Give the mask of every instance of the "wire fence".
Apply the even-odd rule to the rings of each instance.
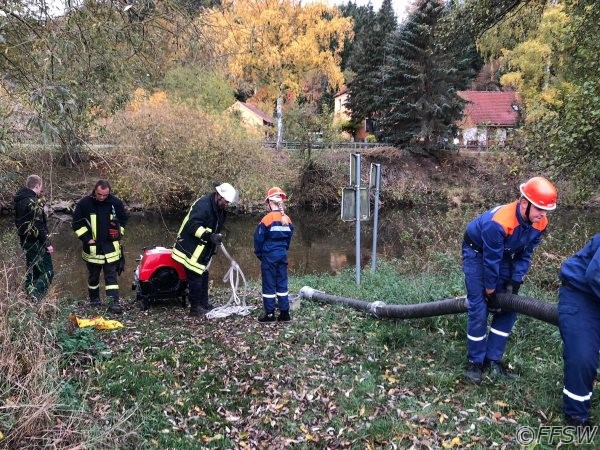
[[[338,141],[336,142],[313,142],[309,143],[300,141],[283,141],[281,146],[283,149],[294,150],[321,149],[364,149],[390,146],[390,144],[383,143],[361,142]],[[265,141],[264,146],[268,148],[276,148],[276,141]]]
[[[315,142],[309,144],[305,142],[295,141],[282,141],[282,149],[293,150],[322,149],[364,149],[390,146],[390,144],[382,143],[360,142],[350,142],[346,141],[336,142]],[[45,144],[39,143],[15,143],[12,147],[27,150],[61,150],[60,144],[49,143]],[[95,150],[106,150],[117,149],[132,146],[127,146],[111,144],[89,143],[84,143],[81,148]],[[276,141],[264,141],[263,146],[267,148],[276,148]]]

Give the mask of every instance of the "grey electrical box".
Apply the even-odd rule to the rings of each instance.
[[[344,221],[355,221],[356,217],[356,189],[353,187],[344,187],[342,193],[342,198],[341,219]],[[367,187],[360,187],[360,198],[361,208],[360,221],[366,221],[370,219],[370,210],[369,191]]]

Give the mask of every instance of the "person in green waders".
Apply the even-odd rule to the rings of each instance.
[[[43,182],[41,177],[37,175],[29,175],[26,181],[26,185],[19,190],[14,197],[15,223],[21,246],[25,254],[26,262],[25,289],[30,300],[40,301],[47,292],[54,275],[53,265],[51,255],[55,251],[49,239],[46,215],[40,195],[43,191]]]

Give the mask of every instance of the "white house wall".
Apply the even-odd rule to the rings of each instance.
[[[495,142],[502,145],[506,140],[507,136],[507,128],[481,127],[472,127],[463,130],[462,133],[463,138],[462,142],[465,147],[471,142],[476,142],[478,146],[486,147],[488,143],[488,135],[490,136],[492,143]]]

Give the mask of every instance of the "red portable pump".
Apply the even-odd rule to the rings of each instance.
[[[184,267],[179,263],[172,259],[171,255],[172,251],[171,248],[158,247],[144,248],[138,265],[135,271],[132,288],[136,293],[136,300],[140,301],[141,307],[144,310],[148,309],[151,303],[157,299],[176,298],[180,298],[182,306],[186,307],[187,291],[187,281]]]

